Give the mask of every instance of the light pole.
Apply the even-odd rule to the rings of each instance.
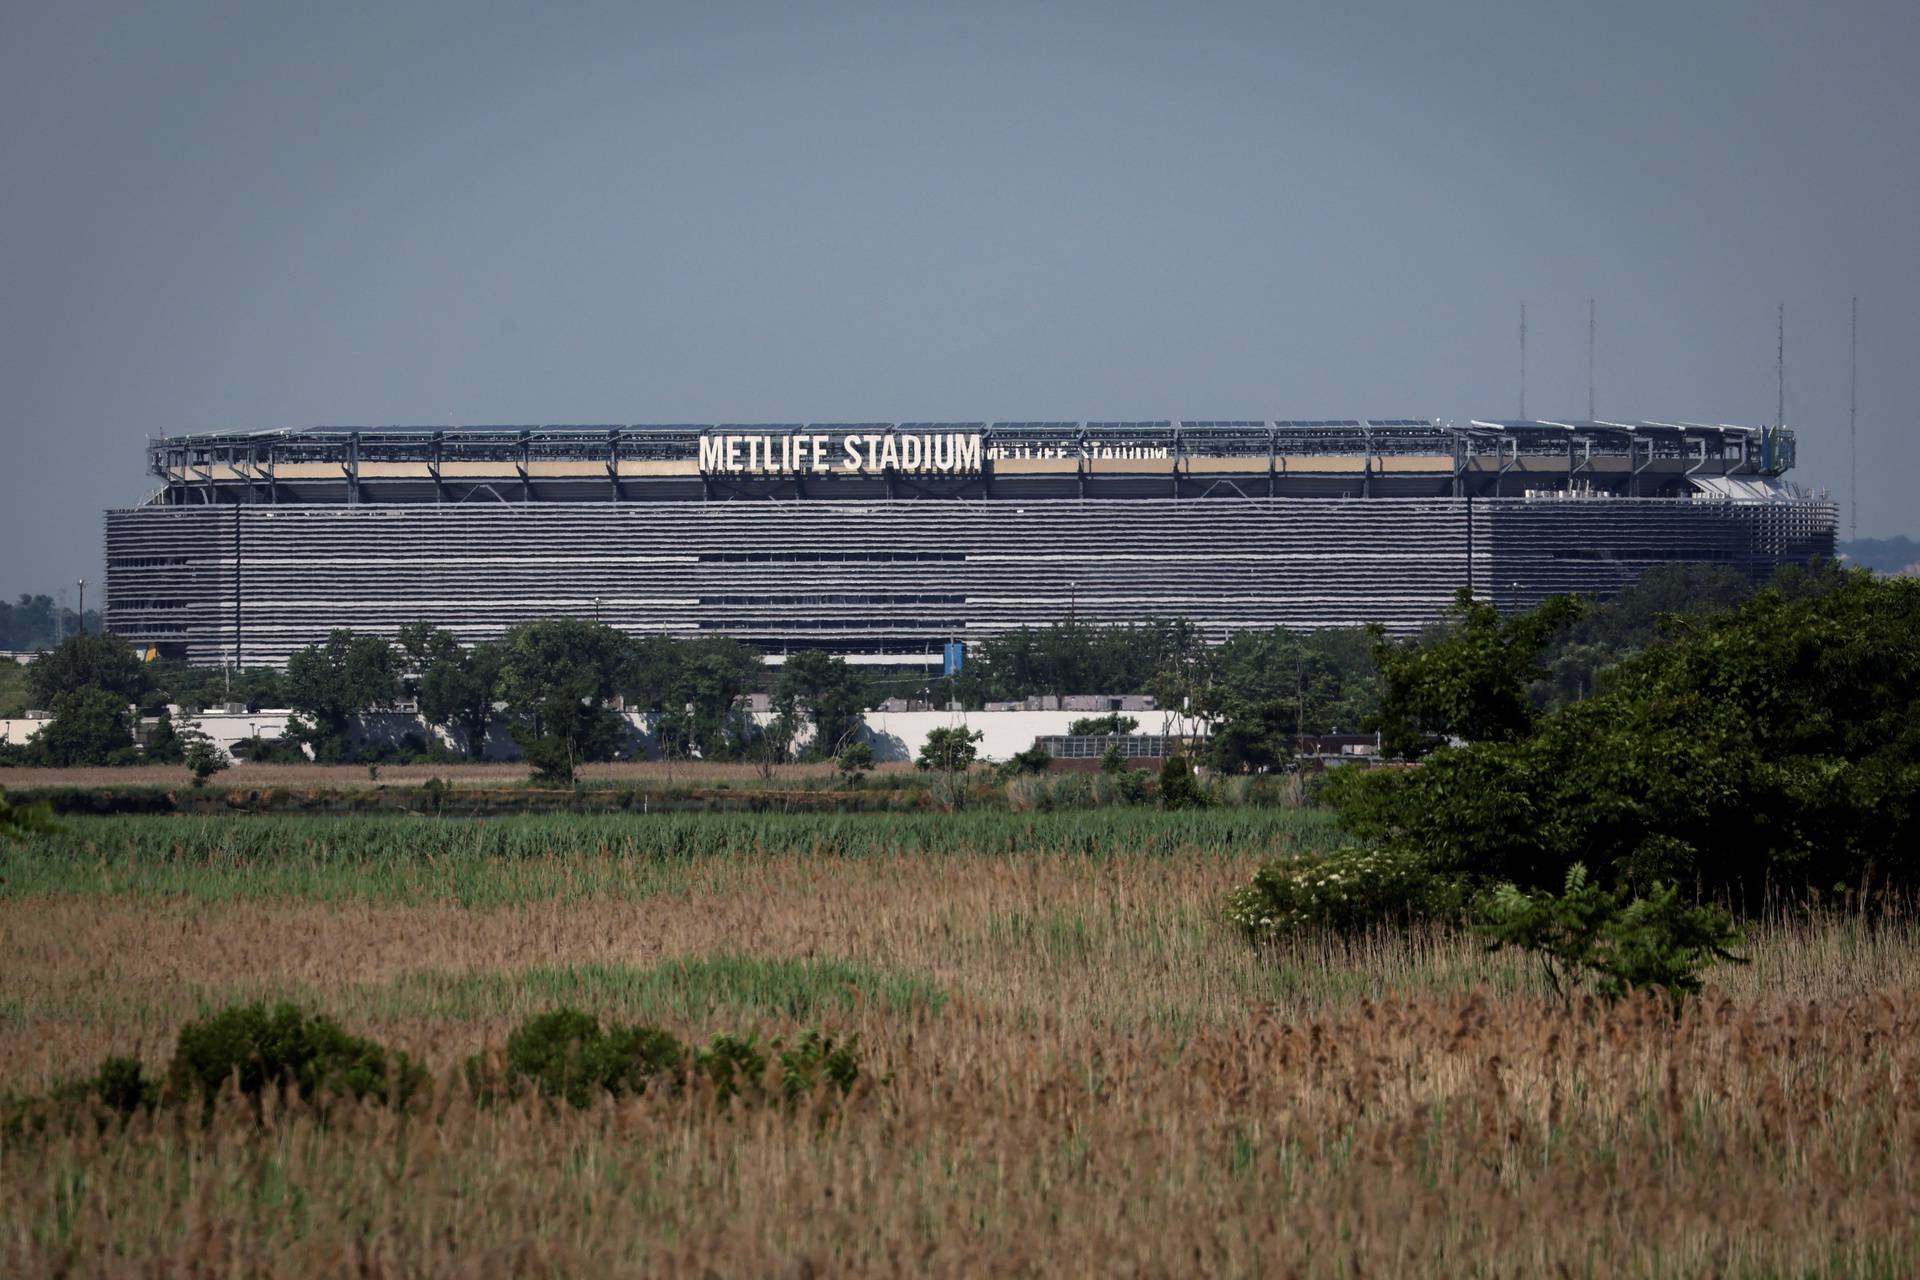
[[[78,626],[80,633],[84,634],[86,630],[85,623],[84,594],[86,582],[84,578],[77,579],[79,607],[77,613]]]

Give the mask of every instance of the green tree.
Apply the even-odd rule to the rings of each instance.
[[[28,690],[34,706],[51,709],[61,696],[90,688],[114,695],[120,702],[138,704],[149,688],[148,674],[138,656],[124,640],[109,634],[90,632],[70,636],[56,648],[41,655],[27,667]]]
[[[918,753],[916,764],[919,769],[950,775],[968,770],[977,756],[977,745],[984,737],[984,733],[961,726],[933,728]]]
[[[1185,755],[1177,754],[1168,758],[1162,767],[1159,779],[1159,797],[1162,808],[1170,810],[1198,809],[1208,807],[1210,800],[1206,793],[1199,785],[1192,768],[1191,762]]]
[[[977,745],[984,737],[984,732],[959,726],[933,728],[918,754],[916,765],[918,769],[939,774],[934,796],[950,810],[957,808],[963,798],[966,778],[977,755]]]
[[[1379,724],[1383,748],[1390,755],[1414,757],[1427,753],[1437,737],[1456,736],[1474,742],[1507,743],[1531,732],[1536,716],[1528,688],[1543,675],[1538,658],[1551,639],[1581,613],[1581,603],[1572,597],[1552,597],[1528,613],[1504,619],[1493,605],[1475,600],[1463,589],[1456,601],[1448,627],[1428,642],[1393,643],[1375,628],[1374,658],[1381,677]]]
[[[1139,727],[1139,721],[1131,716],[1115,713],[1107,715],[1077,719],[1069,723],[1068,732],[1069,736],[1123,736],[1131,734]]]
[[[1850,573],[1824,591],[1793,597],[1770,587],[1730,615],[1678,622],[1670,637],[1618,664],[1594,697],[1550,711],[1517,738],[1437,751],[1416,771],[1339,771],[1328,789],[1348,830],[1374,843],[1421,857],[1437,872],[1512,882],[1524,890],[1553,887],[1577,861],[1605,888],[1680,883],[1737,901],[1757,902],[1765,893],[1920,881],[1920,709],[1920,582]]]
[[[41,762],[54,767],[131,763],[138,757],[133,742],[129,703],[119,694],[100,688],[83,687],[58,694],[52,705],[52,718],[38,730],[31,742],[32,754]]]
[[[855,741],[844,746],[835,760],[835,769],[847,786],[858,786],[865,774],[874,767],[875,759],[870,745],[864,741]]]
[[[844,743],[850,741],[862,728],[866,689],[857,672],[844,660],[819,650],[802,650],[788,655],[774,684],[773,701],[777,712],[784,705],[802,715],[814,728],[807,754],[816,759],[833,758]]]
[[[204,787],[211,777],[229,767],[227,756],[206,734],[197,729],[189,729],[179,735],[183,743],[182,754],[184,763],[192,771],[194,788]]]
[[[708,760],[737,757],[748,737],[747,722],[737,703],[765,671],[756,654],[737,642],[716,637],[685,640],[650,635],[633,645],[621,684],[628,705],[652,714],[663,753],[673,759],[697,753]]]
[[[352,755],[350,735],[353,718],[367,712],[391,706],[399,697],[399,659],[392,645],[382,637],[341,628],[331,633],[326,642],[294,653],[288,661],[286,687],[289,703],[294,714],[289,734],[313,748],[316,759],[326,762],[348,760]]]
[[[626,724],[609,705],[630,662],[627,640],[615,629],[582,618],[555,618],[519,624],[508,630],[501,647],[499,690],[521,752],[544,780],[571,783],[579,763],[613,758],[625,742]]]
[[[501,673],[502,653],[500,645],[483,642],[464,648],[452,632],[419,622],[402,627],[397,641],[411,671],[409,680],[421,714],[429,723],[457,729],[470,755],[482,754],[488,729],[493,719]]]
[[[170,712],[163,707],[152,730],[148,735],[142,758],[149,763],[183,763],[185,758],[182,736],[176,729]]]

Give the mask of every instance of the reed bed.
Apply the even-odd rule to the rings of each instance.
[[[822,837],[821,819],[723,818],[674,844],[610,851],[597,824],[549,818],[547,841],[436,829],[413,857],[534,866],[539,878],[477,905],[457,881],[421,880],[405,895],[339,891],[343,880],[289,878],[299,848],[242,843],[218,866],[196,865],[212,838],[175,834],[186,875],[224,879],[218,893],[31,870],[47,849],[0,864],[0,1090],[35,1091],[129,1049],[157,1064],[182,1021],[232,999],[289,995],[420,1057],[444,1079],[424,1111],[223,1108],[209,1127],[171,1115],[0,1143],[0,1273],[133,1275],[1034,1274],[1909,1275],[1920,1269],[1920,935],[1900,920],[1852,916],[1770,921],[1677,1022],[1655,1003],[1562,1006],[1523,963],[1445,929],[1308,941],[1260,956],[1219,922],[1219,901],[1263,855],[1331,836],[1310,826],[1102,826],[1105,815],[994,815],[924,830],[877,818],[869,834]],[[531,1103],[479,1107],[457,1079],[465,1054],[495,1051],[520,1018],[561,1003],[664,1026],[690,1042],[734,1026],[787,1036],[808,1025],[861,1037],[867,1078],[850,1098],[783,1111],[717,1110],[688,1097],[646,1096],[579,1112]],[[163,863],[166,840],[108,822],[68,862]],[[625,881],[590,869],[600,864],[674,867],[672,882]],[[373,835],[340,829],[325,847],[373,851]]]

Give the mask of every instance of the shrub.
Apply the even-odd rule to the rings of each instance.
[[[325,1015],[309,1014],[284,1002],[270,1009],[259,1003],[230,1007],[208,1018],[189,1023],[180,1031],[168,1076],[169,1086],[183,1097],[199,1096],[209,1105],[228,1079],[235,1079],[242,1094],[256,1099],[266,1088],[285,1082],[293,1084],[304,1099],[336,1095],[402,1103],[426,1085],[426,1074],[403,1053],[391,1052],[375,1041],[351,1035]]]
[[[1329,791],[1350,833],[1424,856],[1437,870],[1535,889],[1556,889],[1577,861],[1600,883],[1640,888],[1677,881],[1738,903],[1756,904],[1765,892],[1825,891],[1837,883],[1920,886],[1920,648],[1920,582],[1846,573],[1830,577],[1817,595],[1765,589],[1731,615],[1675,626],[1669,638],[1612,667],[1596,696],[1459,747],[1439,749],[1419,768],[1336,777]],[[1435,660],[1421,667],[1436,678],[1447,670]]]
[[[585,1107],[602,1092],[618,1097],[644,1090],[650,1080],[663,1074],[676,1079],[684,1057],[683,1047],[670,1033],[648,1026],[619,1026],[603,1029],[594,1016],[569,1007],[537,1016],[521,1025],[509,1037],[506,1048],[506,1069],[509,1082],[526,1080],[548,1097],[561,1098],[576,1107]]]
[[[143,1064],[136,1058],[121,1056],[108,1056],[93,1076],[71,1081],[52,1090],[51,1097],[57,1101],[83,1101],[96,1098],[107,1109],[125,1118],[140,1108],[152,1108],[159,1099],[159,1082],[145,1076]]]
[[[1208,806],[1209,798],[1195,779],[1190,761],[1184,754],[1177,754],[1168,758],[1161,770],[1159,780],[1159,794],[1162,807],[1169,810],[1200,809]]]
[[[810,1029],[793,1049],[781,1051],[778,1058],[781,1075],[781,1089],[784,1097],[791,1099],[810,1093],[823,1082],[846,1094],[859,1076],[857,1036],[841,1044]]]
[[[713,1082],[718,1099],[724,1100],[739,1094],[758,1089],[765,1072],[766,1058],[751,1036],[744,1037],[728,1034],[717,1034],[695,1057],[695,1070]]]
[[[181,758],[192,772],[194,789],[202,788],[213,775],[228,768],[229,764],[225,755],[211,739],[197,729],[191,729],[175,735],[181,743]]]
[[[858,786],[864,775],[874,767],[875,759],[871,746],[863,741],[850,743],[842,748],[835,760],[835,768],[847,786]]]
[[[1002,779],[1010,780],[1019,777],[1046,773],[1051,767],[1052,757],[1043,746],[1037,743],[1027,749],[1009,756],[997,769]]]
[[[1320,856],[1271,861],[1260,868],[1248,885],[1228,896],[1227,917],[1256,944],[1300,932],[1323,931],[1352,934],[1387,923],[1403,923],[1461,915],[1466,906],[1467,892],[1457,881],[1433,874],[1419,859],[1390,851],[1355,847]]]
[[[1636,990],[1659,988],[1675,1003],[1701,989],[1700,969],[1717,960],[1746,962],[1729,950],[1743,937],[1726,913],[1717,907],[1682,903],[1677,885],[1656,886],[1647,896],[1630,900],[1589,881],[1585,867],[1577,862],[1567,873],[1562,894],[1522,892],[1510,883],[1497,888],[1480,903],[1478,930],[1491,940],[1490,950],[1511,946],[1534,953],[1555,993],[1569,1002],[1576,983],[1591,978],[1603,998],[1613,1000]]]

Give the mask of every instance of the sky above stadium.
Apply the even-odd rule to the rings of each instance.
[[[1848,298],[1860,295],[1859,533],[1919,533],[1920,443],[1906,406],[1920,402],[1920,4],[1069,4],[960,4],[9,5],[0,16],[0,442],[6,459],[0,592],[50,591],[101,576],[102,510],[147,496],[141,448],[148,434],[309,425],[1512,416],[1519,410],[1518,307],[1528,305],[1528,412],[1537,417],[1585,415],[1587,297],[1597,298],[1599,415],[1759,423],[1775,417],[1775,305],[1787,306],[1787,421],[1801,432],[1799,480],[1848,499]]]

